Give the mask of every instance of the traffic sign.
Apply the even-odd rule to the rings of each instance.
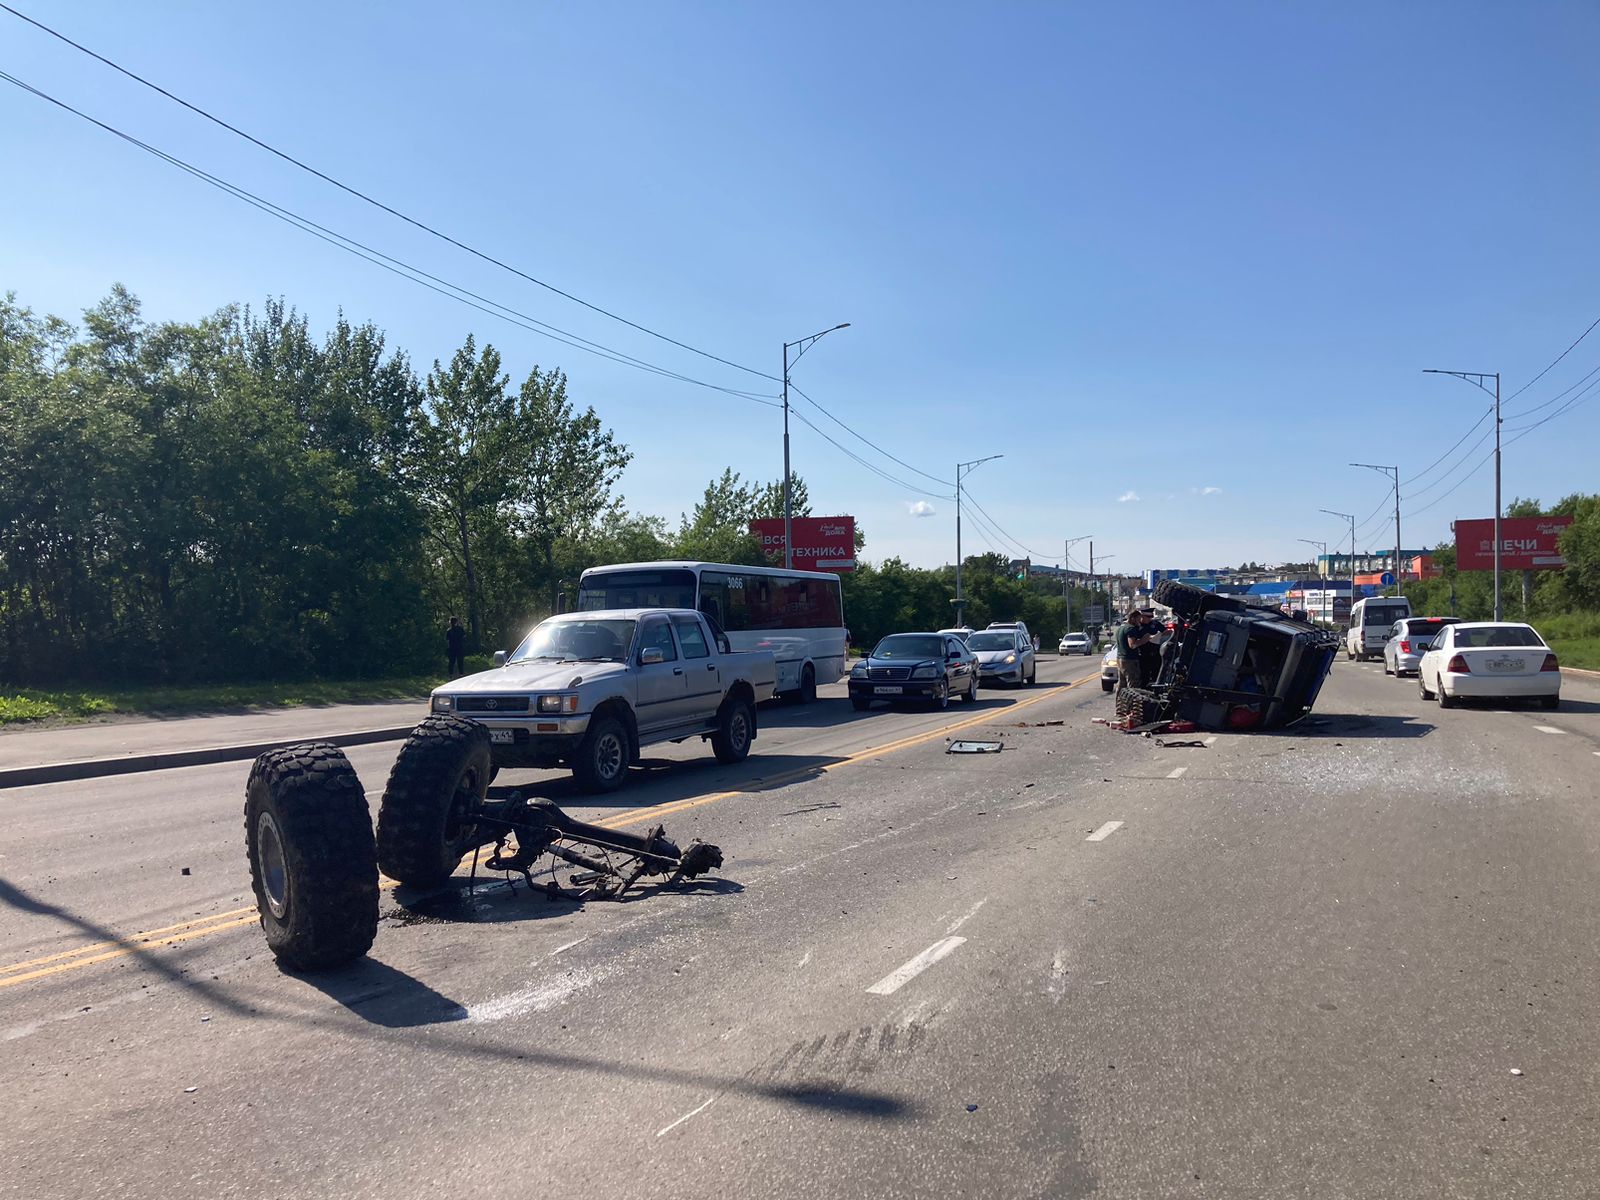
[[[1392,586],[1395,582],[1395,578],[1392,572],[1383,572],[1380,577],[1380,584],[1383,586]]]

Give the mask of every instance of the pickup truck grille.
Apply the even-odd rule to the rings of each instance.
[[[902,667],[889,667],[885,668],[869,668],[869,678],[875,680],[904,680],[910,677],[910,668]]]
[[[456,698],[456,711],[461,712],[486,713],[526,713],[529,709],[529,698],[525,696],[461,696]]]

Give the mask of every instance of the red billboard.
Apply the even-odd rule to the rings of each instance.
[[[1569,516],[1546,516],[1542,517],[1501,518],[1501,570],[1530,570],[1561,569],[1566,565],[1558,546],[1560,532],[1574,520]],[[1467,519],[1454,522],[1458,570],[1492,570],[1494,566],[1494,519]]]
[[[852,571],[855,565],[855,526],[853,516],[833,517],[794,517],[791,521],[794,537],[793,568],[809,570]],[[785,556],[784,520],[780,518],[754,519],[750,524],[750,531],[769,558],[781,565]]]

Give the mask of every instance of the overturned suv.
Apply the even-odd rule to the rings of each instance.
[[[1174,612],[1176,635],[1163,646],[1161,669],[1151,687],[1126,689],[1117,696],[1117,714],[1129,717],[1131,728],[1179,718],[1209,729],[1271,729],[1291,725],[1309,713],[1334,660],[1339,642],[1337,634],[1270,610],[1254,609],[1234,597],[1215,594],[1169,579],[1158,584],[1152,598]]]

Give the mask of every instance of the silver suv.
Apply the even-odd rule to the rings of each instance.
[[[967,646],[978,658],[980,682],[987,684],[1009,682],[1020,686],[1033,683],[1036,677],[1036,659],[1032,637],[1023,622],[994,623],[985,630],[973,633],[968,639]]]

